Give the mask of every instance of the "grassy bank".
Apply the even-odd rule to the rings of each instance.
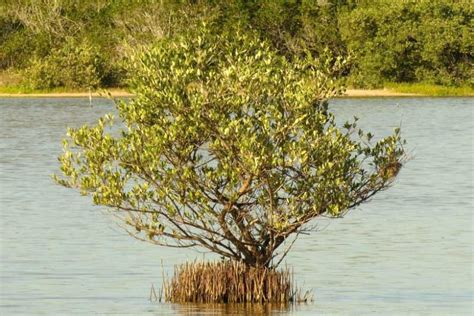
[[[474,96],[474,88],[466,85],[466,86],[455,87],[453,86],[445,86],[423,83],[388,83],[384,86],[389,90],[401,93],[418,94],[426,96]]]
[[[79,89],[77,90],[63,87],[59,87],[50,89],[34,89],[23,86],[0,86],[0,94],[17,94],[21,95],[36,94],[47,94],[70,93],[86,93],[89,91],[87,90]]]
[[[117,87],[113,88],[95,89],[91,91],[87,89],[73,89],[64,87],[60,87],[49,89],[33,89],[25,86],[19,85],[0,85],[0,97],[87,97],[91,95],[95,97],[102,96],[106,96],[109,94],[113,96],[130,96],[131,94],[127,92],[127,88]]]

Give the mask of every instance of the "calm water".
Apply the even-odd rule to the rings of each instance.
[[[283,313],[295,315],[334,314],[386,314],[469,315],[473,313],[473,160],[474,103],[470,98],[387,98],[383,99],[340,99],[333,102],[332,109],[343,119],[358,116],[363,127],[384,135],[400,124],[413,158],[402,171],[394,187],[380,194],[370,203],[362,206],[343,219],[319,222],[319,231],[298,241],[287,261],[294,269],[299,285],[306,289],[313,289],[317,301]],[[53,184],[49,176],[59,168],[56,158],[61,150],[61,140],[67,126],[79,126],[85,123],[92,123],[101,115],[114,109],[110,101],[96,100],[92,109],[84,99],[0,99],[0,153],[1,263],[0,314],[120,314],[143,315],[210,313],[215,315],[226,312],[253,314],[270,310],[257,307],[253,309],[161,304],[147,301],[152,282],[157,288],[161,285],[162,267],[169,275],[175,263],[211,256],[191,250],[176,250],[158,247],[133,240],[116,226],[108,215],[75,192]]]

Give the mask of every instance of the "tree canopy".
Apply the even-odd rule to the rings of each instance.
[[[160,245],[176,247],[199,246],[225,257],[244,262],[249,265],[275,266],[286,253],[285,249],[277,251],[287,239],[311,228],[310,221],[321,216],[339,217],[389,186],[401,167],[404,154],[400,132],[374,142],[372,135],[359,129],[355,121],[339,127],[328,107],[328,99],[342,92],[333,75],[346,63],[342,58],[322,61],[309,54],[289,60],[256,35],[238,29],[216,34],[206,25],[193,32],[158,41],[152,48],[136,54],[129,63],[130,83],[136,97],[116,103],[121,123],[111,130],[114,119],[107,114],[95,125],[69,130],[61,160],[62,176],[56,176],[56,181],[63,186],[77,188],[83,194],[92,196],[95,204],[105,206],[119,219],[133,236]]]

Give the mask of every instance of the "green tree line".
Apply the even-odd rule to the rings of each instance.
[[[472,26],[474,7],[466,1],[434,0],[404,1],[388,0],[361,1],[349,0],[230,0],[226,1],[210,0],[116,0],[112,1],[98,0],[3,0],[0,10],[0,72],[16,75],[21,83],[34,89],[112,87],[125,85],[127,78],[126,65],[131,52],[145,48],[160,39],[188,32],[204,21],[218,33],[235,28],[256,32],[290,60],[295,57],[310,54],[324,60],[331,60],[331,56],[342,56],[351,60],[340,74],[350,86],[367,88],[380,87],[387,82],[423,82],[451,86],[472,85],[473,42]]]

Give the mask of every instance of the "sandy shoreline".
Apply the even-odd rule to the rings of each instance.
[[[342,97],[399,97],[420,96],[424,96],[420,94],[404,93],[395,92],[387,89],[376,89],[372,90],[356,89],[348,89]],[[64,92],[59,93],[27,93],[29,94],[22,93],[0,93],[0,98],[7,97],[5,98],[16,97],[24,98],[27,97],[36,97],[59,98],[70,98],[76,97],[81,98],[83,97],[88,98],[90,94],[87,92]],[[113,97],[130,97],[134,95],[124,90],[111,90],[109,94]],[[100,97],[106,97],[105,93],[94,92],[90,95],[95,98]]]
[[[413,93],[404,93],[392,91],[388,89],[375,89],[371,90],[363,89],[347,89],[345,94],[341,97],[392,97],[401,96],[399,97],[406,96],[406,97],[413,96],[423,96],[425,95]]]

